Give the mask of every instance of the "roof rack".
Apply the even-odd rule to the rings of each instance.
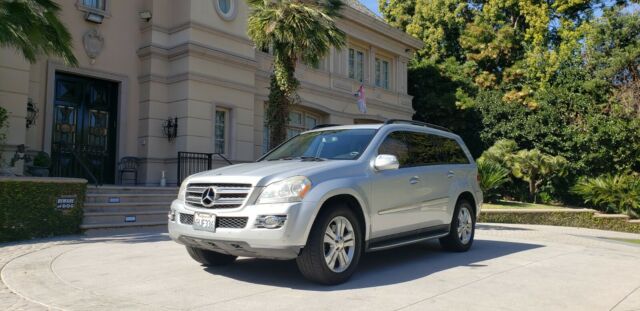
[[[313,130],[323,128],[336,126],[340,126],[340,124],[321,124],[317,125],[310,130]]]
[[[429,123],[411,120],[395,119],[389,119],[384,122],[384,125],[400,123],[402,123],[414,125],[427,127],[436,129],[449,132],[453,132],[451,130],[445,127]]]

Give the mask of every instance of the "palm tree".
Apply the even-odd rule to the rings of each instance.
[[[77,61],[71,50],[71,36],[64,25],[57,19],[60,8],[57,4],[50,0],[0,0],[0,47],[13,47],[20,51],[29,62],[34,63],[39,54],[60,56],[68,65],[76,65]]]
[[[248,22],[248,34],[258,49],[272,49],[274,58],[274,71],[271,77],[270,93],[267,110],[267,122],[270,132],[270,146],[275,146],[286,139],[286,123],[288,119],[289,107],[298,100],[297,91],[300,82],[295,78],[295,68],[298,61],[310,65],[317,65],[322,58],[327,54],[332,46],[340,48],[345,45],[345,33],[335,26],[335,18],[340,17],[340,10],[343,4],[341,0],[247,0],[251,10]]]

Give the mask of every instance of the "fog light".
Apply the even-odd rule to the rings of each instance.
[[[174,222],[175,220],[175,212],[176,211],[172,210],[168,213],[168,220]]]
[[[275,229],[283,226],[286,220],[286,216],[280,215],[269,215],[265,216],[259,216],[256,220],[256,227],[259,228]]]

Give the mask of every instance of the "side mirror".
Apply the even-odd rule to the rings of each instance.
[[[381,154],[376,157],[373,164],[375,169],[379,171],[390,170],[394,170],[399,168],[399,162],[396,156],[387,154]]]

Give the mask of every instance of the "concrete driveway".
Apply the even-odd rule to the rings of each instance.
[[[0,310],[58,309],[73,310],[337,310],[640,310],[640,246],[605,238],[640,238],[636,235],[584,229],[538,226],[481,224],[478,229],[475,243],[471,251],[464,253],[443,252],[435,242],[365,255],[357,272],[349,282],[340,286],[328,287],[310,284],[298,274],[295,263],[242,258],[232,265],[219,268],[205,268],[190,259],[183,247],[170,241],[165,233],[153,232],[107,237],[71,237],[17,244],[0,244],[0,262],[2,281],[0,285]]]

